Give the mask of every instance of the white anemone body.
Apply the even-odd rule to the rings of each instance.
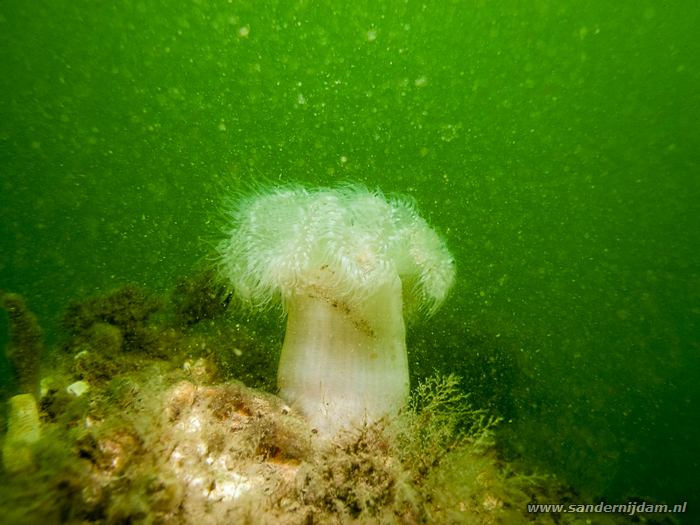
[[[397,411],[407,399],[409,386],[403,315],[406,305],[419,306],[431,314],[446,297],[454,277],[453,261],[444,243],[418,214],[408,201],[398,199],[388,200],[363,188],[345,187],[336,189],[281,188],[266,194],[243,200],[232,212],[232,228],[219,247],[222,274],[230,282],[239,297],[254,307],[280,301],[288,315],[287,329],[278,371],[278,384],[281,396],[294,405],[321,431],[331,433],[343,428],[370,422]]]
[[[401,296],[401,282],[396,278],[387,283],[360,304],[352,307],[341,301],[326,296],[322,290],[308,290],[295,294],[287,300],[287,327],[278,370],[278,384],[280,396],[301,411],[314,428],[324,435],[333,435],[342,428],[357,427],[398,411],[404,404],[409,392],[409,379]]]

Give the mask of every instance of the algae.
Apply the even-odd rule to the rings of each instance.
[[[217,284],[216,271],[206,266],[196,270],[190,275],[182,278],[176,283],[171,296],[171,300],[174,319],[178,324],[186,326],[194,325],[202,321],[214,319],[224,314],[229,306],[231,295],[222,285]]]
[[[103,295],[78,301],[74,300],[68,306],[62,321],[63,330],[75,338],[82,338],[88,346],[99,346],[101,338],[119,338],[118,346],[125,351],[143,352],[147,353],[157,351],[157,343],[159,336],[151,330],[148,322],[151,316],[163,308],[162,300],[157,297],[147,294],[137,286],[129,284]],[[105,333],[100,327],[110,326],[119,330],[121,336]]]
[[[6,350],[6,356],[13,369],[19,393],[31,394],[35,396],[39,395],[41,356],[43,352],[43,332],[34,314],[30,311],[21,295],[9,292],[1,294],[0,303],[8,314],[10,325],[10,340]]]

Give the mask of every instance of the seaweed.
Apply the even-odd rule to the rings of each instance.
[[[34,314],[30,311],[21,295],[7,292],[2,294],[0,303],[7,312],[10,324],[10,340],[6,348],[6,356],[13,369],[19,393],[27,393],[39,397],[41,355],[44,349],[43,332]]]
[[[214,269],[210,267],[205,267],[196,270],[190,275],[180,279],[174,287],[171,298],[174,320],[177,326],[192,326],[204,320],[211,320],[219,317],[227,310],[232,296],[216,279]]]
[[[78,338],[93,348],[101,348],[102,342],[109,341],[108,348],[113,351],[116,346],[126,352],[142,352],[147,353],[157,351],[157,333],[149,326],[148,322],[152,315],[164,308],[161,300],[146,293],[134,285],[129,284],[107,294],[78,301],[72,301],[68,306],[62,320],[62,326],[72,338]],[[120,336],[105,330],[105,325],[118,328]]]

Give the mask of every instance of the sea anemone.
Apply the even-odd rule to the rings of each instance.
[[[454,279],[454,264],[444,242],[418,214],[411,201],[404,198],[388,198],[355,185],[336,188],[307,189],[300,187],[281,187],[240,199],[229,213],[227,236],[218,246],[221,275],[230,283],[237,296],[256,309],[280,302],[287,316],[287,327],[279,363],[277,379],[280,396],[299,411],[321,434],[334,435],[339,431],[372,422],[397,412],[406,402],[410,390],[405,338],[404,312],[421,310],[431,315],[445,299]]]
[[[36,400],[33,394],[26,393],[12,396],[8,403],[8,413],[7,432],[2,449],[3,466],[7,473],[17,473],[35,467],[33,446],[40,440],[41,430],[38,408]]]

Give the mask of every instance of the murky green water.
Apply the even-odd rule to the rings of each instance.
[[[633,497],[700,506],[694,486],[700,461],[700,388],[700,204],[700,41],[696,35],[700,14],[695,2],[514,2],[353,2],[353,7],[337,8],[334,2],[159,1],[71,2],[6,0],[0,9],[0,287],[24,293],[54,340],[56,324],[66,300],[131,281],[161,291],[212,251],[222,197],[255,181],[327,184],[347,180],[413,196],[432,224],[442,231],[456,257],[459,273],[455,292],[435,318],[411,327],[413,374],[426,375],[436,368],[460,371],[475,396],[506,417],[501,436],[509,453],[553,471],[589,492],[619,503]],[[3,322],[0,343],[8,337]]]

